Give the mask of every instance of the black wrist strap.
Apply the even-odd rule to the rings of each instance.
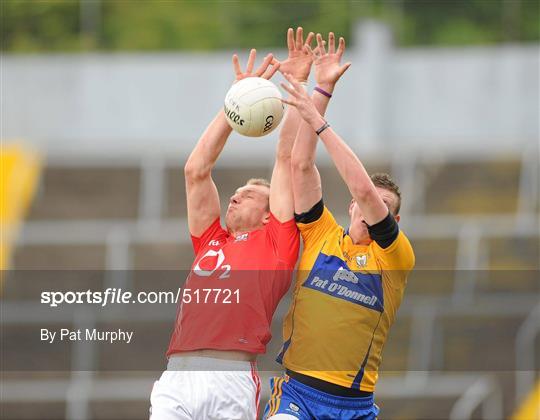
[[[316,134],[319,136],[323,131],[329,127],[330,127],[329,123],[327,122],[325,122],[323,126],[321,126],[317,131],[316,129]]]

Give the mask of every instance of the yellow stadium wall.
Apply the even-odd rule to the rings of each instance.
[[[536,385],[531,391],[520,407],[512,417],[512,420],[540,420],[540,380]]]
[[[21,142],[3,142],[0,151],[0,222],[1,226],[0,249],[0,269],[5,270],[9,267],[12,245],[24,217],[35,194],[39,180],[41,169],[41,160],[38,154],[29,147]]]

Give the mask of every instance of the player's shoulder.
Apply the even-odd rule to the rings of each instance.
[[[412,245],[405,233],[400,228],[400,230],[395,240],[387,247],[383,248],[373,240],[369,245],[376,259],[379,260],[387,265],[395,266],[395,269],[401,268],[412,269],[415,264],[415,257]]]
[[[327,230],[332,228],[336,229],[340,227],[331,211],[321,200],[320,202],[307,212],[300,214],[295,214],[295,220],[297,225],[300,230],[311,229],[316,229]]]
[[[192,235],[192,239],[197,240],[201,248],[217,247],[221,247],[225,245],[230,236],[229,232],[220,225],[219,221],[215,221],[202,235],[196,237]]]
[[[404,231],[400,229],[398,236],[396,239],[401,241],[401,245],[410,248],[412,252],[412,248],[413,250],[412,244],[408,237]]]
[[[406,234],[400,229],[396,237],[392,243],[388,247],[382,248],[376,241],[372,241],[369,246],[372,248],[375,253],[389,253],[393,251],[397,248],[410,248],[412,252],[412,246],[410,241]]]
[[[334,249],[334,252],[339,252],[338,249],[344,250],[347,247],[345,238],[348,236],[348,229],[346,229],[342,226],[337,223],[329,226],[325,229],[321,229],[321,238],[324,242],[323,246],[324,250]]]
[[[292,216],[286,220],[280,220],[274,213],[270,212],[269,215],[268,223],[264,225],[262,230],[267,232],[273,228],[282,229],[291,229],[296,230],[296,223],[295,218],[296,217]]]

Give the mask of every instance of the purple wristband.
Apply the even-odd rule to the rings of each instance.
[[[327,92],[321,88],[317,86],[313,89],[326,97],[331,98],[332,96],[333,95]]]

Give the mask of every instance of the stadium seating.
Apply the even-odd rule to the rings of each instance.
[[[517,197],[519,190],[520,162],[515,160],[501,160],[503,161],[471,162],[459,162],[443,165],[425,165],[424,169],[428,180],[426,187],[426,211],[430,213],[477,214],[510,213],[515,212],[517,208]]]
[[[43,193],[35,203],[29,216],[29,220],[64,220],[99,219],[135,219],[137,215],[139,194],[140,172],[139,168],[117,168],[111,167],[85,168],[53,167],[46,170],[43,175],[42,184]]]
[[[415,169],[424,181],[415,193],[424,200],[411,206],[403,221],[415,248],[417,268],[410,278],[405,298],[383,354],[381,390],[377,400],[382,408],[382,418],[403,419],[448,419],[466,389],[428,396],[419,391],[408,391],[407,377],[436,370],[441,376],[455,374],[465,376],[474,371],[478,377],[516,370],[516,334],[536,303],[540,288],[538,215],[523,229],[514,228],[514,221],[518,220],[521,162],[512,158],[489,161],[420,162]],[[178,165],[166,164],[162,174],[163,200],[157,208],[161,209],[153,221],[143,221],[141,209],[148,193],[142,186],[144,171],[139,165],[103,166],[90,162],[79,165],[44,167],[40,193],[34,203],[13,255],[13,273],[8,277],[4,290],[8,304],[25,304],[39,294],[47,284],[76,290],[101,289],[111,284],[125,284],[135,291],[174,290],[182,281],[194,255],[185,228],[185,190],[182,171]],[[83,403],[88,418],[106,419],[148,418],[148,399],[153,381],[165,365],[164,352],[170,336],[176,308],[170,305],[149,305],[139,314],[127,311],[109,319],[97,321],[99,326],[136,328],[137,345],[114,344],[114,352],[105,344],[98,345],[94,352],[96,373],[92,376],[90,399]],[[64,400],[67,390],[85,383],[65,373],[41,373],[28,390],[26,397],[19,401],[16,396],[17,381],[32,380],[25,363],[33,357],[31,347],[23,349],[9,343],[32,342],[39,320],[12,322],[3,326],[2,357],[10,368],[6,377],[7,394],[14,397],[2,402],[1,418],[38,418],[44,411],[52,418],[67,418],[75,403]],[[321,173],[326,202],[341,221],[346,221],[350,195],[333,167],[321,166]],[[221,193],[223,209],[234,190],[251,177],[270,177],[271,168],[243,168],[219,167],[214,174]],[[268,377],[280,369],[273,359],[280,346],[280,326],[289,302],[288,297],[279,305],[272,328],[274,338],[260,363],[264,386],[261,401],[263,407],[268,397]],[[452,224],[463,225],[472,221],[481,229],[477,265],[463,265],[463,242],[467,241]],[[49,371],[73,362],[75,350],[72,346],[45,355]],[[504,395],[503,413],[506,418],[515,410],[514,377],[509,381],[497,381]],[[25,270],[49,270],[42,281],[15,281]],[[436,234],[420,228],[424,220],[437,222],[442,230]],[[380,161],[369,167],[370,172],[391,170],[392,162]],[[455,270],[465,266],[475,282],[463,281]],[[396,392],[387,377],[404,381]],[[480,410],[476,407],[472,417],[480,417]],[[40,390],[48,387],[47,399]],[[416,221],[407,225],[407,217]]]

